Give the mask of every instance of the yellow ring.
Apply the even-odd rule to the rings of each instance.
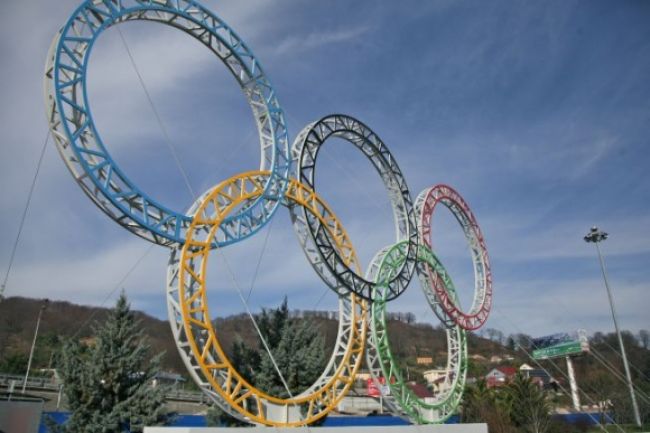
[[[213,237],[217,235],[222,221],[234,210],[248,203],[264,192],[265,178],[271,174],[267,171],[249,171],[235,176],[219,184],[204,197],[193,218],[181,251],[179,271],[179,297],[184,326],[192,352],[205,378],[225,401],[241,414],[253,422],[271,426],[298,426],[313,423],[334,409],[349,389],[362,362],[366,338],[367,303],[350,294],[350,300],[352,319],[351,334],[344,356],[335,372],[329,380],[309,393],[285,399],[269,395],[249,384],[233,366],[220,345],[208,311],[206,283],[207,264]],[[343,227],[325,202],[312,190],[292,178],[285,194],[285,200],[289,205],[298,204],[316,216],[335,241],[337,249],[348,265],[360,268],[356,254]],[[269,419],[265,410],[267,403],[286,408],[285,422]],[[298,421],[289,420],[290,408],[300,406],[300,417]],[[198,261],[200,270],[196,272],[193,263]],[[197,240],[199,236],[205,237],[205,241]]]

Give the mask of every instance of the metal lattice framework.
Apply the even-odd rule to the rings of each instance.
[[[490,266],[483,237],[473,214],[457,192],[442,184],[421,192],[414,205],[403,175],[388,147],[368,126],[348,115],[329,115],[307,125],[297,136],[290,151],[286,122],[275,93],[257,58],[243,41],[224,21],[194,0],[84,0],[55,37],[48,52],[44,79],[46,114],[58,150],[78,185],[105,214],[134,234],[171,249],[167,278],[168,318],[180,355],[194,381],[214,402],[232,416],[251,423],[272,426],[297,426],[310,424],[328,414],[350,389],[361,363],[368,338],[367,361],[374,379],[387,377],[392,395],[383,401],[393,411],[417,423],[443,422],[455,411],[462,394],[467,366],[467,343],[464,329],[475,329],[483,325],[491,308],[492,294]],[[244,93],[256,122],[260,142],[261,160],[259,170],[243,173],[226,180],[201,195],[186,213],[170,210],[134,184],[112,158],[95,125],[86,89],[89,58],[96,40],[109,27],[128,21],[145,21],[161,23],[180,30],[202,43],[224,63]],[[253,235],[269,221],[280,204],[289,208],[293,227],[308,261],[325,284],[339,296],[339,326],[334,350],[321,376],[305,392],[286,398],[269,395],[246,381],[224,353],[209,310],[207,295],[207,264],[209,255]],[[396,244],[379,251],[364,275],[348,235],[332,210],[315,191],[316,162],[320,149],[330,137],[344,139],[359,149],[379,173],[389,196],[395,220]],[[447,328],[448,357],[445,390],[429,401],[421,401],[410,391],[390,350],[386,324],[386,304],[404,292],[416,271],[428,303]],[[468,313],[461,311],[453,283],[431,249],[431,218],[438,202],[449,208],[461,225],[470,246],[476,280],[474,301]],[[297,172],[289,174],[293,163]]]
[[[432,284],[438,303],[434,305],[434,311],[448,328],[456,324],[467,330],[475,330],[482,326],[486,321],[490,311],[492,302],[492,280],[489,259],[484,239],[476,219],[466,202],[453,188],[441,184],[426,189],[419,194],[416,200],[416,207],[418,211],[418,226],[420,238],[420,244],[433,250],[431,243],[431,221],[436,205],[441,204],[448,208],[461,226],[467,240],[472,257],[475,277],[475,287],[473,303],[468,313],[463,312],[455,298],[448,292],[443,279],[432,269],[428,267],[420,274],[421,278],[424,274]]]
[[[456,412],[464,389],[467,370],[467,341],[465,331],[457,325],[446,331],[448,354],[444,381],[441,385],[442,391],[430,399],[425,400],[420,398],[411,390],[397,361],[392,352],[389,341],[386,314],[387,304],[385,297],[388,292],[385,282],[390,280],[406,259],[406,243],[402,242],[382,249],[372,260],[366,276],[376,282],[374,301],[371,308],[370,332],[366,355],[366,362],[369,367],[372,378],[381,390],[379,378],[385,378],[391,393],[383,398],[391,411],[398,414],[404,413],[409,420],[417,424],[442,423]],[[433,268],[442,280],[451,296],[457,301],[456,293],[451,279],[438,259],[427,247],[421,246],[418,250],[418,264]],[[435,304],[435,294],[430,283],[422,283],[422,289],[431,307]]]
[[[47,116],[58,150],[76,181],[99,208],[120,224],[141,237],[161,245],[172,245],[183,242],[190,218],[183,213],[169,209],[145,193],[132,182],[112,158],[94,123],[86,89],[88,63],[92,49],[98,37],[109,27],[127,21],[147,21],[160,23],[179,29],[201,42],[223,62],[240,86],[251,107],[260,138],[261,150],[260,170],[271,170],[263,194],[254,202],[224,223],[224,237],[219,245],[230,244],[253,234],[267,222],[275,210],[286,188],[290,164],[288,135],[284,115],[274,91],[259,62],[247,45],[224,21],[195,1],[87,0],[78,7],[54,39],[47,57],[45,88]]]
[[[299,181],[314,190],[316,163],[319,150],[329,138],[336,137],[346,140],[358,148],[371,162],[379,174],[387,190],[394,214],[397,242],[406,240],[406,259],[401,265],[399,270],[387,283],[388,293],[385,300],[391,300],[399,296],[406,288],[412,277],[415,268],[418,239],[415,214],[409,190],[400,169],[388,148],[376,134],[366,125],[350,116],[338,114],[327,116],[305,127],[294,142],[292,149],[292,157],[297,161],[296,176]],[[306,220],[309,230],[323,263],[336,278],[339,283],[331,287],[339,294],[351,291],[364,299],[372,300],[372,293],[375,283],[366,279],[347,265],[344,259],[333,246],[333,239],[318,220],[304,209],[298,209]]]
[[[233,210],[254,200],[263,193],[269,172],[249,172],[234,177],[220,184],[203,197],[196,207],[191,226],[187,232],[186,241],[181,250],[172,253],[168,273],[168,304],[175,337],[185,363],[202,388],[207,390],[220,406],[236,410],[245,420],[266,425],[298,426],[316,421],[333,409],[347,392],[362,361],[366,335],[366,306],[351,294],[340,302],[340,331],[334,352],[323,375],[307,391],[293,398],[279,398],[267,394],[246,381],[231,363],[221,346],[208,309],[207,294],[207,260],[212,248],[212,240],[219,230],[221,223]],[[305,207],[320,220],[336,241],[336,248],[349,264],[358,268],[358,261],[345,231],[327,205],[310,189],[292,179],[285,195],[286,205]]]

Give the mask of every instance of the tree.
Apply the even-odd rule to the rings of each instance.
[[[506,345],[507,349],[513,351],[516,349],[516,345],[515,338],[511,335],[510,334],[507,338]]]
[[[270,310],[265,309],[256,318],[260,332],[268,345],[274,359],[286,382],[291,394],[295,396],[313,384],[324,370],[327,361],[324,351],[324,340],[310,320],[301,320],[289,314],[287,297],[279,308]],[[247,345],[239,338],[233,343],[231,361],[244,378],[262,391],[281,398],[289,397],[287,391],[269,355],[263,346],[255,348]],[[208,425],[234,426],[243,424],[215,406],[209,410]],[[305,312],[304,316],[316,316]]]
[[[521,374],[517,374],[512,382],[508,385],[507,392],[510,410],[510,417],[516,427],[521,431],[529,433],[544,433],[548,430],[551,420],[549,412],[550,408],[546,400],[546,396],[539,386]]]
[[[462,408],[462,423],[487,423],[489,432],[492,433],[514,433],[515,431],[510,419],[510,412],[507,399],[504,398],[507,394],[496,389],[492,389],[488,388],[485,380],[480,380],[475,384],[467,388],[463,397]]]
[[[285,380],[293,396],[307,388],[319,377],[325,366],[324,342],[322,338],[308,321],[298,321],[289,319],[286,299],[280,308],[272,313],[270,323],[281,328],[267,329],[266,325],[267,321],[261,320],[260,325],[261,332],[270,336],[266,339],[275,361]],[[259,354],[260,362],[256,369],[255,384],[266,392],[282,397],[288,397],[287,391],[268,353],[264,350]]]
[[[602,425],[607,424],[607,414],[612,412],[612,396],[618,386],[617,381],[610,372],[605,371],[593,367],[586,370],[581,377],[581,387],[587,391],[588,398],[598,406],[599,420]]]
[[[7,374],[24,375],[25,373],[26,367],[28,360],[28,356],[24,354],[18,353],[12,353],[0,361],[0,371]]]
[[[250,383],[254,383],[254,381],[256,370],[260,363],[260,354],[256,349],[249,347],[238,335],[236,339],[233,343],[231,362],[242,376],[245,379]]]
[[[50,429],[56,432],[91,433],[101,433],[135,432],[142,431],[144,425],[159,424],[165,420],[164,409],[164,388],[150,385],[158,370],[161,355],[151,358],[138,322],[131,311],[123,292],[103,325],[94,328],[95,342],[88,347],[75,340],[69,340],[64,345],[60,367],[66,396],[72,413],[68,421],[62,426],[49,425]]]
[[[524,333],[517,333],[514,337],[516,345],[518,350],[523,350],[527,352],[531,350],[532,348],[532,337]]]
[[[489,339],[500,344],[504,344],[504,336],[503,332],[497,329],[493,328],[487,328],[485,331]]]
[[[503,388],[488,388],[483,380],[479,381],[475,385],[468,387],[463,398],[462,409],[462,419],[463,423],[478,422],[487,422],[490,433],[512,433],[516,432],[537,433],[544,433],[548,431],[551,425],[550,408],[543,391],[529,379],[518,374],[512,382]]]
[[[645,329],[641,329],[643,330],[639,330],[639,341],[642,348],[647,350],[649,346],[650,342],[650,332]]]

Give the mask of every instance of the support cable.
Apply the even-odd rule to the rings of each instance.
[[[226,266],[229,271],[230,276],[241,300],[261,340],[264,347],[267,352],[274,367],[290,398],[293,399],[294,397],[290,390],[288,385],[277,364],[273,356],[269,346],[260,329],[251,311],[240,287],[232,271],[224,254],[222,257],[227,266]],[[217,247],[216,250],[220,250],[222,249]]]
[[[150,106],[165,137],[166,142],[183,177],[187,188],[194,200],[196,200],[197,196],[192,188],[187,175],[181,164],[174,146],[151,97],[148,91],[141,74],[132,55],[125,38],[118,25],[117,27],[120,37],[129,57],[131,63],[137,75]],[[293,399],[293,396],[284,377],[281,372],[265,339],[252,313],[239,285],[232,269],[228,261],[222,248],[215,248],[220,253],[241,300],[248,315],[251,320],[274,367],[289,396]],[[258,261],[260,264],[264,251],[264,249]],[[253,290],[252,285],[249,293]]]
[[[145,258],[152,250],[155,244],[150,244],[147,248],[137,261],[130,267],[124,275],[113,288],[104,298],[102,302],[100,303],[99,308],[103,308],[106,303],[114,294],[119,288],[123,287],[124,282],[128,279],[128,277],[132,274]],[[71,339],[75,338],[85,326],[87,326],[97,313],[100,310],[95,309],[76,331],[72,336]]]
[[[119,26],[116,26],[117,29],[128,56],[142,88],[159,126],[160,127],[170,151],[181,173],[186,187],[193,198],[197,198],[193,190],[189,181],[189,178],[186,172],[183,168],[180,162],[177,151],[172,143],[170,136],[162,121],[162,119],[144,82],[142,75],[136,65],[134,58],[123,34]]]
[[[646,382],[650,382],[650,377],[647,375],[640,369],[628,360],[628,365],[632,367]],[[600,342],[613,351],[622,361],[622,356],[619,350],[615,348],[611,345],[604,339]],[[560,303],[555,304],[561,308],[567,317],[571,315],[565,307]],[[595,351],[595,350],[590,343],[590,350]],[[585,325],[584,321],[581,321],[580,324]]]
[[[263,242],[262,248],[260,253],[255,267],[251,284],[246,299],[247,302],[249,300],[256,282],[263,257],[265,253],[273,224],[275,220],[273,217],[269,223],[266,235]]]
[[[549,371],[537,360],[519,343],[515,341],[515,343],[526,355],[529,359],[547,374],[552,377]],[[514,322],[493,305],[494,311],[507,321],[509,322],[511,326],[518,330],[523,335],[527,335],[520,331],[522,330]],[[547,359],[561,375],[567,380],[569,380],[568,375],[551,359]],[[594,405],[598,406],[598,403],[582,389],[579,389],[583,396]],[[621,426],[612,419],[611,418],[612,423],[620,433],[625,433]],[[566,396],[570,397],[571,395],[567,390],[558,383],[558,386]],[[609,431],[603,427],[599,422],[598,424],[599,428],[605,432]],[[532,338],[528,338],[531,344],[532,344]]]
[[[594,355],[594,357],[598,360],[618,377],[622,379],[627,386],[627,380],[619,370],[602,354],[590,347],[590,353]],[[641,390],[640,387],[635,385],[633,388],[637,392],[645,395],[648,399],[648,394]]]
[[[618,379],[626,385],[627,385],[627,381],[625,376],[607,362],[607,360],[600,355],[596,355],[596,353],[592,352],[595,359],[603,365],[606,369],[610,371],[614,377]],[[650,396],[637,387],[633,387],[635,392],[645,403],[650,403]]]
[[[593,354],[595,359],[608,369],[616,378],[623,382],[626,386],[628,385],[627,380],[620,371],[616,369],[616,367],[605,358],[605,356],[600,353],[590,344],[589,351]],[[650,396],[645,393],[637,386],[632,385],[637,394],[642,396],[647,403],[650,400]],[[606,345],[620,357],[621,357],[620,353],[615,349],[604,341],[602,342]],[[559,307],[569,316],[568,312],[564,306]],[[631,364],[630,365],[638,371],[645,376],[638,368]],[[580,325],[584,325],[583,321]],[[559,302],[558,305],[562,305]]]
[[[32,180],[27,199],[21,218],[17,234],[12,248],[8,265],[2,284],[0,287],[0,303],[3,299],[7,284],[14,261],[16,253],[24,226],[33,195],[38,177],[42,164],[47,147],[50,135],[49,127],[40,153],[35,172]]]
[[[637,367],[628,360],[628,365],[634,369],[639,375],[644,382],[646,382],[650,383],[650,377]],[[618,358],[622,359],[622,355],[621,354],[618,350],[610,345],[604,340],[601,342],[604,344],[616,354]],[[595,351],[591,345],[590,346],[590,350],[594,350]],[[603,356],[601,352],[601,357],[602,355],[604,359],[604,354]]]

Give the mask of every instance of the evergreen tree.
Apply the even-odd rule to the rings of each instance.
[[[496,389],[490,389],[484,380],[479,380],[476,384],[468,387],[464,393],[462,405],[462,423],[487,423],[489,432],[492,433],[513,433],[516,431],[510,419],[510,412],[509,401],[504,392],[500,392]]]
[[[525,377],[518,373],[512,383],[508,385],[507,394],[509,402],[511,419],[519,431],[530,433],[545,433],[549,428],[551,420],[550,417],[550,408],[545,395],[538,385],[534,384],[530,379]]]
[[[291,394],[295,396],[313,384],[324,370],[327,361],[324,351],[324,340],[312,323],[306,320],[301,321],[290,317],[286,296],[280,307],[270,310],[265,309],[256,318],[261,333],[268,345],[275,361],[288,385]],[[284,398],[289,396],[265,347],[253,348],[245,344],[240,338],[233,343],[231,360],[242,376],[259,389],[272,395]],[[232,426],[241,424],[217,407],[209,409],[208,425]]]
[[[76,341],[65,342],[61,362],[61,372],[64,388],[72,414],[68,421],[62,426],[49,425],[52,431],[66,433],[101,433],[135,432],[142,431],[144,425],[160,424],[164,419],[164,391],[162,387],[154,387],[150,385],[159,368],[160,356],[151,358],[138,322],[131,311],[123,292],[104,324],[94,329],[95,341],[89,348]]]
[[[309,321],[292,320],[289,316],[286,296],[283,305],[269,313],[263,310],[259,323],[261,333],[265,336],[273,357],[287,384],[293,396],[308,388],[319,377],[325,366],[324,342],[322,337]],[[287,391],[279,376],[271,358],[262,348],[258,356],[260,358],[259,365],[256,369],[255,384],[263,390],[277,396],[288,397]]]
[[[231,361],[241,375],[250,383],[255,383],[255,378],[256,370],[261,362],[259,353],[256,349],[249,347],[238,335],[232,347],[232,354]]]

